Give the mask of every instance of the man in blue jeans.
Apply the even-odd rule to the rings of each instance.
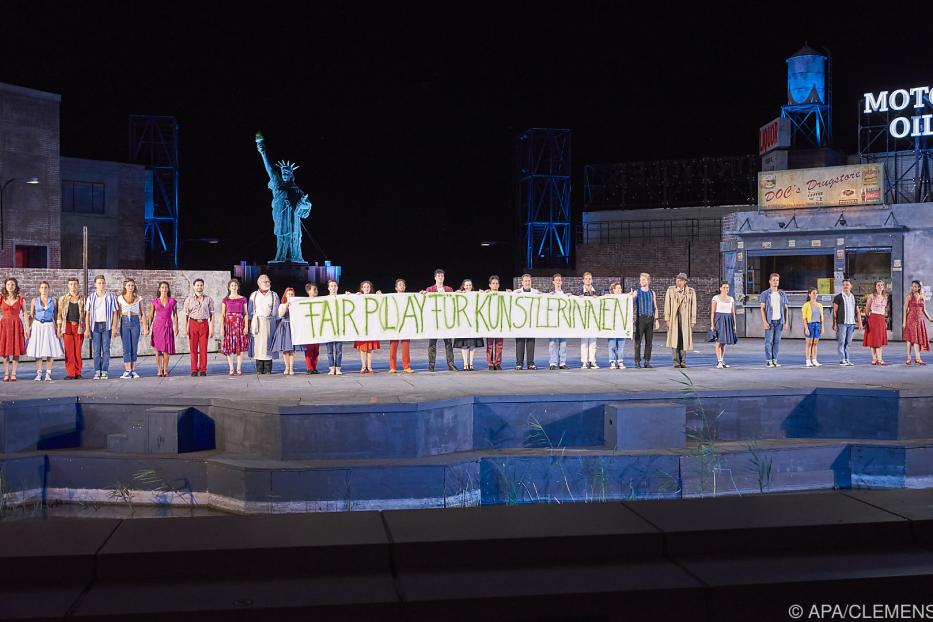
[[[768,367],[781,367],[778,361],[780,342],[783,329],[788,318],[788,301],[786,293],[778,288],[780,279],[779,274],[771,273],[769,280],[770,288],[759,295],[761,315],[764,329],[765,354]]]
[[[119,308],[116,297],[112,292],[106,290],[106,281],[104,275],[97,275],[94,280],[95,290],[90,293],[85,303],[86,330],[85,334],[90,336],[95,372],[94,379],[108,379],[108,374],[110,359],[110,347],[111,337],[116,337],[118,333]]]
[[[849,357],[849,348],[854,330],[862,328],[861,320],[859,315],[855,298],[851,291],[852,287],[850,279],[845,279],[842,284],[842,292],[835,296],[833,302],[833,328],[836,333],[837,344],[840,357],[839,366],[854,366]]]
[[[567,349],[566,338],[552,338],[548,340],[549,352],[549,370],[567,369]],[[552,286],[551,294],[566,295],[562,288],[562,277],[559,273],[552,276]]]

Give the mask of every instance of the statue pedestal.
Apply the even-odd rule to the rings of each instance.
[[[306,283],[310,282],[318,284],[320,292],[326,292],[326,283],[330,278],[340,282],[341,267],[334,265],[329,261],[325,261],[322,265],[317,262],[313,263],[279,262],[270,261],[266,264],[252,264],[242,261],[233,267],[234,276],[242,282],[242,291],[247,294],[256,289],[256,281],[261,274],[267,274],[271,281],[273,290],[280,293],[287,287],[294,287],[297,296],[303,296],[305,292],[304,288]]]

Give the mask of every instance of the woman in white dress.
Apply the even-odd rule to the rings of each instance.
[[[64,349],[59,335],[57,307],[55,298],[50,295],[50,287],[48,282],[42,280],[39,284],[39,295],[32,300],[27,317],[26,335],[28,339],[27,350],[27,356],[35,357],[36,373],[35,381],[43,381],[43,362],[46,362],[45,381],[52,382],[52,370],[54,358],[60,358],[64,356]]]

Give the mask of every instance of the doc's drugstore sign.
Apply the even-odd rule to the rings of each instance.
[[[758,175],[758,186],[759,204],[760,208],[789,208],[832,207],[854,205],[881,204],[883,200],[883,172],[881,163],[860,165],[761,172]]]

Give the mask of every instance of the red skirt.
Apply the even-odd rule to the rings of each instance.
[[[888,342],[886,324],[886,318],[881,314],[872,314],[868,316],[866,328],[863,338],[863,346],[876,348],[885,346]]]
[[[26,348],[24,327],[19,315],[14,315],[11,313],[6,313],[0,320],[0,356],[4,357],[17,356],[22,356],[26,354]]]
[[[361,352],[367,352],[380,349],[380,341],[354,341],[354,347]]]
[[[921,310],[916,310],[910,307],[908,310],[903,336],[904,341],[919,345],[922,351],[930,351],[928,335],[925,324],[925,318]]]

